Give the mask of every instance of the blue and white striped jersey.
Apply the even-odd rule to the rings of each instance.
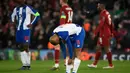
[[[40,16],[40,14],[30,6],[26,5],[22,5],[24,6],[15,7],[11,16],[11,21],[14,22],[15,22],[15,18],[16,18],[17,26],[17,30],[26,30],[31,29],[27,27],[27,25],[32,24],[32,25],[36,23],[36,22]],[[31,23],[31,15],[32,13],[35,17]]]

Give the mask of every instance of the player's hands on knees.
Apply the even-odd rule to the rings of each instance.
[[[71,65],[73,63],[73,59],[69,59],[68,61],[68,65]]]
[[[28,24],[27,26],[28,28],[32,28],[32,24]]]

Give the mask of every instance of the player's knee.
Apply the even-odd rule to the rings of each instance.
[[[29,49],[29,45],[27,44],[23,44],[23,48],[25,52],[26,50],[28,53]]]
[[[97,52],[101,52],[101,46],[97,45],[99,46],[96,46],[96,50]]]
[[[107,53],[111,51],[110,48],[111,47],[104,47],[106,53]]]
[[[22,52],[25,51],[23,48],[18,49]]]
[[[23,51],[28,51],[28,45],[24,44],[17,44],[17,48],[22,52]]]
[[[22,44],[16,44],[17,47],[21,52],[24,51]]]
[[[56,51],[57,50],[60,50],[60,45],[59,44],[54,47]]]
[[[24,51],[26,51],[26,49],[23,45],[21,46],[23,47],[19,48],[21,52]]]

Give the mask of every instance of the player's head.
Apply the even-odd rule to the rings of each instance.
[[[17,0],[15,1],[19,4],[24,4],[25,0]]]
[[[68,0],[60,0],[60,5],[61,5],[68,2]]]
[[[58,45],[60,41],[60,39],[58,35],[56,34],[55,34],[51,36],[49,40],[51,44],[56,45]]]
[[[97,5],[97,9],[100,11],[104,9],[105,9],[105,4],[103,3],[98,3]]]

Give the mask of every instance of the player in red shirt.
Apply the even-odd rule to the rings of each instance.
[[[60,13],[60,25],[68,23],[72,23],[73,13],[73,11],[71,7],[67,4],[67,0],[60,0],[60,3],[62,7],[61,6]]]
[[[72,23],[73,14],[73,10],[72,9],[67,3],[68,0],[60,0],[60,6],[61,4],[60,13],[60,25],[62,25]],[[55,65],[54,65],[52,69],[51,67],[51,70],[55,70],[59,69],[59,63],[60,49],[60,45],[56,45],[58,46],[55,46]],[[65,59],[65,58],[64,57],[64,59]]]
[[[102,68],[114,68],[113,64],[112,63],[112,54],[110,48],[110,40],[112,36],[113,32],[113,25],[111,20],[111,16],[107,10],[105,9],[105,5],[102,3],[98,3],[98,7],[97,7],[100,12],[101,10],[100,15],[100,21],[98,26],[97,29],[96,29],[93,37],[97,36],[98,32],[99,33],[98,42],[97,41],[96,51],[95,62],[94,60],[93,64],[88,65],[88,67],[93,68],[97,68],[97,64],[99,59],[101,55],[101,48],[103,47],[104,48],[107,55],[107,57],[109,65],[105,67]]]

